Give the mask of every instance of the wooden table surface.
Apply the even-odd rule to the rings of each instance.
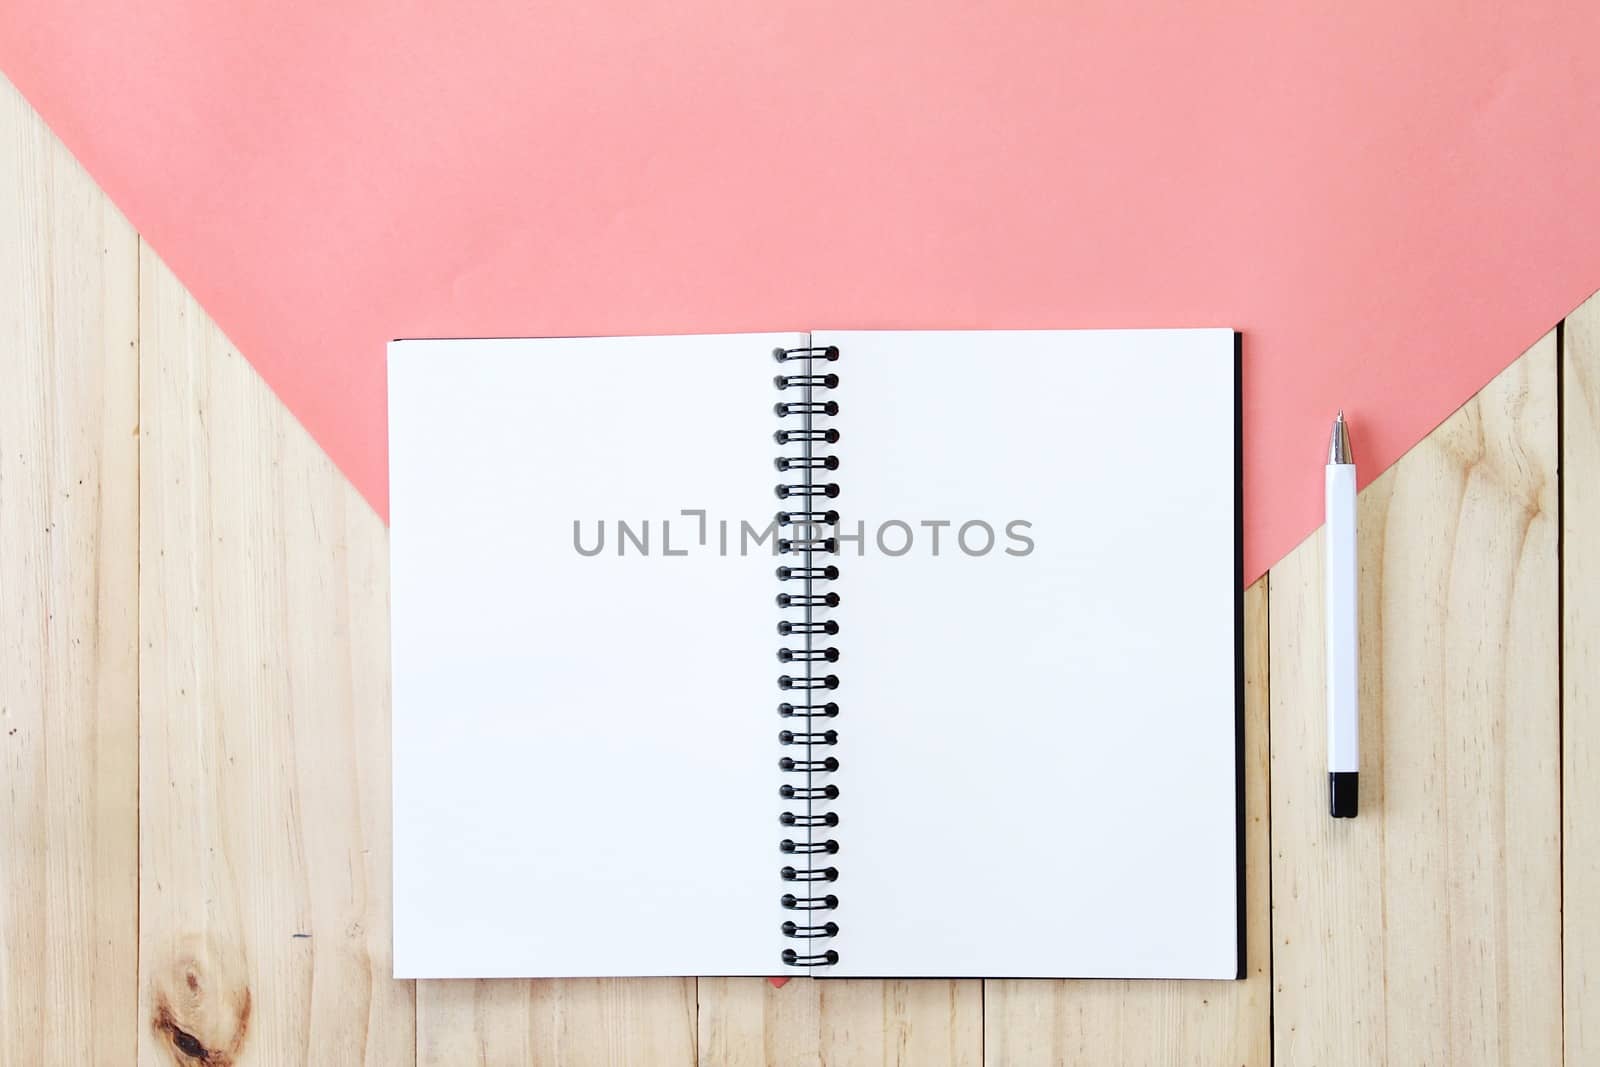
[[[1362,495],[1363,814],[1334,824],[1324,813],[1320,535],[1314,535],[1247,591],[1248,980],[1232,983],[987,981],[797,981],[780,990],[749,979],[395,982],[391,976],[386,528],[9,84],[0,81],[0,838],[0,1064],[808,1064],[1539,1065],[1600,1063],[1600,325],[1600,297],[1571,314]]]

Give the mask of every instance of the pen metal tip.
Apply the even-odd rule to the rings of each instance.
[[[1348,430],[1342,408],[1337,413],[1331,432],[1327,463],[1331,465],[1338,464],[1354,464]]]

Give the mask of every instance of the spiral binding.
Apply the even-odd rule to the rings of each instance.
[[[795,585],[775,598],[780,611],[801,613],[777,622],[780,637],[801,639],[778,649],[778,660],[795,669],[778,677],[778,689],[808,701],[839,686],[839,677],[825,669],[840,659],[839,649],[822,640],[839,634],[838,622],[818,616],[840,604],[839,594],[819,587],[838,578],[839,568],[816,557],[838,554],[839,541],[825,532],[840,521],[838,512],[818,504],[839,497],[840,485],[825,476],[839,469],[839,458],[816,449],[839,442],[839,431],[816,422],[839,414],[838,402],[817,395],[838,388],[840,376],[817,366],[839,360],[837,346],[776,349],[773,357],[781,364],[800,364],[799,372],[777,374],[773,384],[791,397],[774,405],[777,418],[800,420],[774,432],[778,446],[800,445],[800,451],[775,457],[776,471],[798,476],[775,485],[778,499],[795,502],[795,509],[779,511],[776,521],[786,534],[778,539],[777,551],[797,561],[776,567],[778,581]],[[780,854],[804,858],[805,866],[782,866],[779,876],[787,883],[808,883],[807,894],[785,893],[779,900],[785,911],[824,912],[838,908],[838,896],[810,888],[838,880],[838,868],[818,862],[839,852],[839,841],[822,833],[838,825],[838,814],[820,808],[840,794],[837,786],[819,780],[839,768],[839,758],[824,753],[838,743],[838,731],[815,724],[839,716],[839,704],[831,702],[779,703],[780,718],[804,720],[804,728],[780,730],[778,744],[794,754],[780,757],[779,771],[803,778],[803,784],[783,784],[779,797],[804,805],[781,813],[779,824],[798,833],[779,842]],[[836,921],[784,921],[779,929],[785,937],[805,942],[806,950],[784,949],[780,959],[787,966],[808,967],[836,964],[840,955],[824,943],[840,931]]]

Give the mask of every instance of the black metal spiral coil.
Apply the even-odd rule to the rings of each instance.
[[[839,688],[839,676],[824,668],[840,660],[840,650],[827,640],[840,632],[837,620],[820,617],[840,604],[840,595],[821,587],[839,578],[839,566],[818,557],[837,556],[840,543],[829,528],[838,525],[839,512],[817,505],[840,496],[840,485],[830,477],[841,465],[838,457],[818,450],[839,441],[839,430],[817,422],[839,415],[839,403],[820,394],[839,388],[840,376],[823,367],[840,359],[837,346],[776,349],[773,357],[786,368],[773,382],[787,397],[773,406],[778,418],[793,421],[773,434],[777,445],[801,447],[774,459],[775,470],[792,476],[774,487],[779,499],[798,502],[798,509],[778,511],[775,522],[787,532],[777,540],[777,551],[791,560],[776,568],[777,579],[793,588],[775,598],[780,611],[793,614],[777,622],[778,635],[789,640],[777,652],[778,660],[792,669],[777,678],[778,689],[787,693],[823,693]],[[840,843],[825,833],[839,824],[838,814],[821,808],[840,794],[837,786],[823,780],[839,769],[840,759],[827,753],[838,743],[838,730],[813,727],[812,722],[837,718],[840,705],[831,702],[778,704],[780,718],[804,720],[804,729],[781,729],[777,739],[787,752],[778,760],[779,771],[799,780],[780,787],[780,797],[796,804],[780,814],[780,825],[805,835],[786,837],[779,842],[779,854],[803,859],[805,866],[782,866],[779,877],[786,883],[832,883],[838,879],[838,867],[820,865],[815,858],[837,855]],[[807,942],[807,950],[784,949],[780,957],[785,966],[814,967],[838,963],[838,951],[817,944],[839,933],[837,922],[827,921],[782,922],[782,936]],[[828,912],[839,906],[836,894],[783,894],[779,904],[789,912]]]

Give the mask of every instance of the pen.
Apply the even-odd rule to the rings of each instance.
[[[1356,503],[1356,472],[1345,417],[1340,409],[1333,425],[1325,474],[1326,563],[1325,568],[1325,623],[1330,815],[1334,818],[1354,818],[1357,813],[1358,781],[1358,671]]]

